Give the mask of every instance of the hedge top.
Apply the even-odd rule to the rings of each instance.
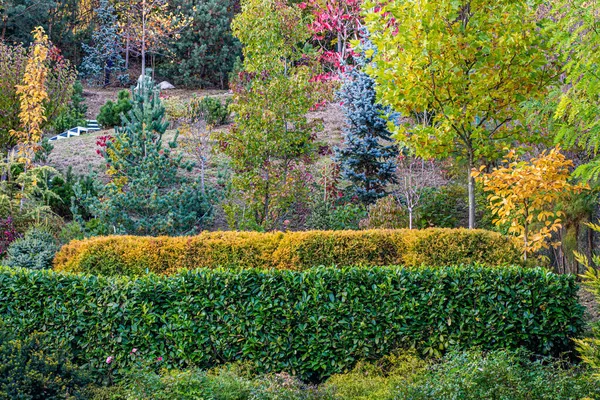
[[[232,267],[301,270],[321,265],[364,265],[371,266],[394,265],[416,266],[421,265],[443,265],[479,263],[491,266],[519,264],[521,256],[518,248],[513,240],[494,232],[483,230],[451,229],[432,228],[423,230],[316,231],[260,233],[256,232],[207,232],[191,237],[152,237],[118,236],[98,237],[72,242],[62,248],[55,258],[55,269],[60,271],[83,272],[108,275],[142,275],[148,272],[169,275],[181,269]]]

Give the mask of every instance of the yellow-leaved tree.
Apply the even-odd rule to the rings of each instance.
[[[20,103],[20,109],[19,116],[21,128],[17,130],[11,130],[10,134],[16,137],[18,144],[18,161],[24,163],[26,168],[30,167],[35,155],[35,151],[39,148],[42,135],[42,125],[46,121],[44,103],[49,98],[45,87],[48,70],[47,62],[49,50],[49,40],[42,27],[36,27],[32,32],[34,39],[21,85],[17,85],[16,90]]]
[[[556,201],[565,196],[586,189],[586,186],[574,185],[569,182],[570,172],[573,162],[565,157],[558,146],[549,151],[545,151],[528,161],[519,161],[515,151],[510,151],[504,161],[507,165],[495,168],[489,173],[483,173],[484,165],[477,171],[471,172],[477,181],[482,183],[485,191],[490,193],[487,197],[491,211],[495,216],[494,223],[498,226],[508,226],[508,233],[521,239],[523,247],[523,256],[526,261],[528,255],[548,246],[552,233],[560,229],[563,212],[556,209]]]

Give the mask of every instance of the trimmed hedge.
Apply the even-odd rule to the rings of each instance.
[[[557,354],[572,349],[572,340],[582,329],[583,308],[578,302],[575,276],[554,274],[541,269],[525,269],[518,267],[494,268],[479,266],[404,269],[399,267],[349,268],[314,268],[303,272],[252,270],[195,270],[168,277],[149,275],[135,279],[124,277],[101,277],[0,267],[0,318],[17,336],[40,331],[69,344],[77,360],[101,369],[132,366],[131,349],[138,349],[136,356],[151,359],[163,357],[167,367],[195,366],[209,368],[217,364],[241,360],[254,361],[258,372],[284,370],[306,379],[318,380],[350,368],[359,359],[377,359],[400,347],[414,347],[424,354],[439,354],[452,346],[491,349],[524,347],[538,354]],[[105,363],[108,356],[115,358],[109,366]]]
[[[72,242],[62,248],[54,262],[55,270],[110,275],[142,275],[148,272],[170,275],[181,269],[210,268],[237,266],[252,268],[301,270],[320,265],[367,265],[372,266],[395,265],[415,266],[422,265],[446,265],[479,263],[492,266],[520,263],[521,253],[513,240],[494,232],[482,230],[452,229],[427,229],[419,230],[318,231],[275,233],[240,232],[207,232],[191,237],[152,237],[118,236],[100,237]]]

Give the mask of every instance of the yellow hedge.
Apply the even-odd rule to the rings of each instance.
[[[379,266],[386,265],[428,265],[432,266],[479,263],[491,266],[520,263],[520,253],[513,240],[497,233],[483,230],[451,229],[435,229],[407,230],[321,231],[262,233],[250,232],[207,232],[191,237],[157,237],[111,236],[74,241],[63,247],[54,260],[55,270],[110,275],[140,275],[150,272],[169,275],[180,269],[230,267],[301,270],[320,265],[336,265],[340,266],[361,265]]]

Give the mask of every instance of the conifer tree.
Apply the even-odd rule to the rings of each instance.
[[[391,134],[387,127],[388,120],[385,116],[390,114],[390,110],[377,103],[374,80],[361,69],[370,61],[364,54],[373,46],[367,40],[363,40],[363,53],[355,57],[356,66],[344,74],[342,86],[338,93],[338,97],[342,104],[342,108],[346,122],[346,126],[343,132],[345,147],[336,149],[335,159],[341,164],[341,176],[351,182],[350,190],[362,203],[369,204],[382,197],[386,194],[385,189],[388,184],[396,182],[396,158],[398,154],[398,148],[392,141]]]
[[[124,71],[124,62],[121,52],[121,38],[118,28],[117,16],[113,5],[107,0],[100,0],[99,8],[95,11],[97,19],[97,26],[92,35],[92,45],[82,44],[83,49],[86,54],[82,61],[81,67],[82,75],[92,83],[103,85],[110,83],[111,75],[111,71],[120,72]]]
[[[98,190],[99,196],[87,201],[88,208],[93,215],[109,227],[110,231],[117,233],[144,235],[180,235],[193,233],[202,228],[210,214],[211,209],[206,197],[197,184],[183,177],[181,173],[186,170],[191,172],[192,164],[183,160],[181,154],[174,154],[171,150],[177,147],[177,136],[163,148],[163,135],[167,129],[168,123],[165,118],[165,109],[159,98],[159,90],[148,76],[133,91],[133,108],[123,119],[123,126],[116,129],[116,135],[104,141],[104,147],[100,152],[105,158],[110,181]]]

